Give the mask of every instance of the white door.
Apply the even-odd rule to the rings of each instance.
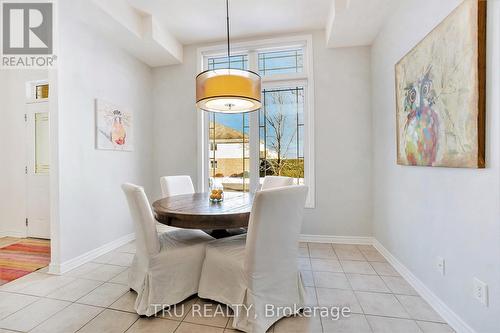
[[[49,146],[49,102],[45,100],[26,104],[27,151],[26,175],[27,179],[27,236],[50,239],[50,213],[49,190],[49,160],[50,153]]]

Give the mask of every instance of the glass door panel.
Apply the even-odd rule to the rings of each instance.
[[[44,174],[49,173],[49,157],[50,159],[49,150],[49,115],[46,111],[42,113],[35,113],[35,174]]]

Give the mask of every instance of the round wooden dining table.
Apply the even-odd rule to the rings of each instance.
[[[242,192],[225,192],[223,201],[216,203],[209,201],[209,192],[172,196],[158,200],[153,203],[153,210],[157,221],[163,224],[180,228],[210,230],[216,230],[220,231],[229,229],[244,228],[248,226],[249,218],[254,196],[252,193]]]

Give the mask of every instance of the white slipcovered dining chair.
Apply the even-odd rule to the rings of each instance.
[[[252,207],[247,235],[241,235],[217,240],[208,244],[198,292],[199,297],[213,300],[227,305],[234,310],[233,328],[252,333],[264,333],[275,322],[284,316],[282,312],[266,317],[265,308],[266,304],[293,307],[294,303],[299,310],[305,303],[305,289],[297,265],[298,243],[307,191],[307,186],[289,186],[257,192]]]
[[[180,175],[178,176],[164,176],[160,178],[160,182],[162,193],[163,198],[171,196],[196,193],[190,176],[186,175]],[[156,223],[156,228],[159,233],[169,232],[177,229],[177,228],[159,223]]]
[[[281,176],[265,176],[261,189],[261,190],[265,190],[273,188],[288,186],[293,185],[293,178]]]
[[[189,194],[196,193],[190,176],[186,175],[180,175],[178,176],[164,176],[160,178],[160,181],[162,192],[163,197],[167,197],[176,195]]]
[[[176,304],[190,296],[197,293],[202,266],[207,242],[212,241],[212,237],[199,230],[177,230],[158,236],[155,227],[155,220],[148,200],[143,188],[132,184],[123,184],[122,188],[126,196],[133,221],[136,237],[136,253],[133,259],[128,278],[129,287],[138,293],[134,308],[139,315],[150,316],[161,310],[164,306]]]

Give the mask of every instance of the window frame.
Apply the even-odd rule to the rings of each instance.
[[[309,188],[305,208],[315,208],[315,180],[314,137],[314,90],[313,67],[313,54],[312,35],[301,35],[240,42],[231,44],[231,55],[248,54],[248,69],[258,72],[258,52],[277,51],[298,48],[303,48],[303,72],[297,73],[278,74],[262,77],[262,89],[297,86],[304,86],[304,182]],[[197,186],[199,191],[207,191],[209,174],[209,135],[208,131],[209,119],[209,113],[197,109],[198,160],[198,179]],[[250,135],[250,161],[258,161],[250,164],[250,175],[259,174],[259,112],[252,112],[249,117]],[[225,56],[227,52],[227,47],[224,43],[197,49],[197,73],[201,72],[207,68],[207,59],[211,57]],[[250,191],[255,192],[258,188],[259,177],[250,177]]]

